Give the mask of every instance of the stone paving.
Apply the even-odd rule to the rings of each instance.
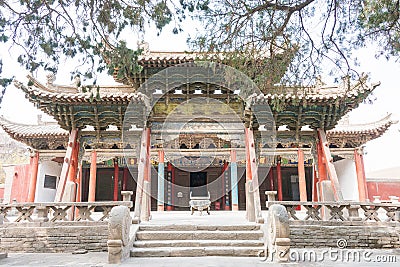
[[[400,260],[400,249],[394,250],[389,249],[375,250],[355,250],[345,249],[341,250],[337,248],[325,249],[318,248],[316,249],[291,249],[293,262],[285,264],[274,264],[267,262],[262,262],[259,258],[239,257],[173,257],[161,258],[157,257],[147,258],[130,258],[117,266],[144,266],[171,267],[188,266],[193,267],[197,266],[214,267],[220,266],[222,267],[231,266],[240,267],[293,265],[302,266],[399,266]],[[0,266],[111,266],[116,266],[107,264],[107,252],[91,252],[86,254],[58,253],[9,253],[6,259],[0,259]],[[210,216],[205,213],[201,215],[197,212],[193,215],[185,211],[180,212],[166,213],[152,212],[152,220],[143,224],[155,225],[188,224],[194,225],[211,224],[216,225],[221,224],[225,225],[250,224],[244,219],[245,213],[242,211],[237,212],[227,211],[212,212]],[[344,253],[355,253],[360,256],[360,260],[348,260],[339,258]],[[314,258],[307,260],[312,251],[317,257],[318,263]]]
[[[121,266],[160,267],[194,267],[198,266],[205,267],[225,267],[229,266],[242,267],[265,266],[290,266],[294,265],[301,266],[399,266],[400,258],[400,250],[361,250],[363,253],[368,253],[368,258],[362,256],[359,261],[331,260],[327,255],[326,259],[320,262],[314,262],[316,260],[292,262],[284,264],[274,264],[267,262],[263,262],[257,258],[235,257],[183,257],[161,258],[130,258],[119,265],[113,265],[107,264],[107,253],[103,252],[96,252],[78,255],[74,255],[70,253],[55,253],[51,254],[45,253],[12,253],[8,255],[8,258],[0,260],[0,266],[91,266],[95,267],[104,266]],[[320,256],[324,251],[322,248],[313,250]],[[301,254],[305,252],[305,249],[296,250]],[[355,252],[359,250],[347,250]],[[389,259],[389,255],[391,263],[387,263]]]
[[[253,224],[246,221],[245,216],[245,211],[211,211],[211,215],[207,215],[205,211],[201,213],[197,211],[192,215],[190,215],[190,211],[175,211],[171,212],[151,212],[151,220],[147,222],[143,222],[144,225],[149,224],[163,225],[180,224],[191,224],[202,225],[206,224],[219,225],[228,225]],[[266,217],[266,210],[262,212],[265,212],[262,216]]]

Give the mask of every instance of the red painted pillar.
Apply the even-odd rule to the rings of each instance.
[[[68,176],[68,180],[69,182],[73,182],[75,183],[77,173],[78,163],[79,144],[77,141],[74,145],[73,152],[72,151],[71,161],[69,167]]]
[[[318,194],[316,194],[317,200],[320,201],[324,201],[322,194],[322,186],[321,182],[325,180],[327,180],[327,172],[325,162],[326,164],[326,162],[324,158],[322,149],[323,149],[321,144],[318,140],[317,145],[317,160],[318,166],[317,164],[318,170],[318,181],[319,185],[317,187],[318,192],[320,197],[318,199]]]
[[[76,183],[77,181],[77,187],[76,200],[74,201],[78,202],[81,202],[82,188],[82,164],[78,164],[78,175]]]
[[[317,144],[317,149],[318,165],[319,181],[327,180],[327,173],[325,164],[326,160],[324,158],[322,149],[323,149],[319,141]]]
[[[300,201],[303,202],[307,202],[307,198],[306,181],[305,175],[304,158],[304,153],[302,149],[300,147],[298,150],[298,171],[299,183]]]
[[[281,160],[279,156],[276,168],[277,172],[277,182],[278,200],[281,201],[283,200],[282,182],[281,167]]]
[[[364,162],[363,155],[360,155],[360,160],[363,176],[363,182],[364,186],[365,194],[366,199],[369,199],[367,183],[366,179],[365,168]]]
[[[92,151],[91,160],[90,170],[89,187],[89,191],[88,202],[95,202],[96,188],[97,162],[97,154],[96,150],[94,150]]]
[[[38,171],[39,159],[39,153],[36,151],[34,155],[30,157],[30,171],[31,173],[29,185],[28,197],[27,202],[34,202],[35,198],[36,188]]]
[[[118,160],[116,159],[114,159],[114,184],[113,197],[113,201],[118,201],[118,191],[119,175],[119,171]]]
[[[361,202],[365,202],[367,198],[366,183],[364,166],[363,165],[363,160],[362,156],[359,152],[358,149],[355,149],[354,154],[356,170],[357,178],[358,189],[359,197],[359,201]]]
[[[252,173],[251,164],[250,153],[250,149],[249,145],[250,141],[248,139],[248,131],[251,131],[247,128],[245,128],[245,135],[246,141],[245,141],[246,159],[246,181],[252,180]]]

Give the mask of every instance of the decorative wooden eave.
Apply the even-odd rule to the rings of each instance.
[[[327,137],[332,145],[333,144],[339,147],[357,147],[361,146],[367,142],[375,139],[383,135],[388,129],[392,125],[399,122],[396,120],[392,119],[392,114],[389,114],[384,117],[378,121],[360,124],[352,124],[344,122],[340,122],[334,129],[327,131]]]
[[[0,117],[0,125],[9,136],[15,140],[19,141],[26,144],[31,147],[37,149],[55,149],[59,147],[65,147],[68,140],[68,131],[61,129],[59,125],[55,123],[43,125],[30,125],[12,122],[8,120],[3,117]]]
[[[39,81],[31,75],[27,75],[28,81],[29,79],[28,85],[35,87],[43,91],[54,93],[70,93],[74,94],[78,93],[82,93],[84,88],[88,91],[90,95],[90,89],[95,90],[97,86],[89,85],[85,86],[85,85],[80,84],[80,78],[75,78],[74,84],[68,85],[61,85],[53,83],[55,78],[53,73],[51,73],[47,75],[47,81],[45,85]],[[131,93],[136,91],[138,88],[126,85],[112,85],[110,86],[101,86],[101,93]]]
[[[92,126],[99,132],[106,129],[110,125],[115,125],[120,129],[123,124],[125,112],[129,103],[133,103],[137,109],[138,118],[132,118],[140,127],[144,122],[143,116],[148,97],[139,92],[134,92],[128,93],[118,90],[118,86],[111,91],[109,86],[104,88],[109,90],[102,90],[101,86],[99,92],[99,97],[96,97],[96,93],[88,92],[84,93],[56,92],[50,88],[36,85],[30,86],[26,86],[20,82],[14,80],[14,85],[25,93],[26,98],[40,109],[54,118],[64,130],[69,130],[77,128],[81,129],[88,125]]]
[[[358,106],[380,83],[366,85],[366,75],[358,82],[352,85],[348,81],[338,86],[330,86],[320,85],[309,87],[303,87],[299,88],[291,87],[284,88],[285,93],[271,93],[265,94],[261,93],[253,98],[254,103],[253,108],[256,112],[258,107],[266,104],[270,105],[275,118],[275,122],[277,126],[286,125],[291,130],[299,131],[300,127],[308,125],[313,129],[321,129],[328,130],[333,129],[342,116]],[[278,109],[282,106],[281,110]]]

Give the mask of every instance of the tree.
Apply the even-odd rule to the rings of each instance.
[[[176,13],[174,2],[161,0],[152,1],[146,0],[126,0],[122,1],[110,0],[21,0],[19,1],[0,1],[0,41],[21,48],[16,50],[16,60],[29,71],[34,71],[40,68],[53,72],[57,71],[60,60],[64,58],[77,58],[79,65],[75,74],[79,74],[78,68],[85,77],[90,78],[96,73],[122,65],[121,71],[126,70],[135,72],[141,70],[137,63],[137,57],[141,51],[128,48],[126,42],[120,39],[123,34],[143,31],[148,23],[153,23],[159,31],[166,25],[173,22],[177,25],[182,14]],[[10,83],[10,79],[2,78],[2,85],[4,86]],[[112,61],[104,62],[104,56]],[[178,31],[177,27],[174,32]]]
[[[400,40],[399,0],[281,0],[273,1],[217,0],[207,5],[208,9],[202,9],[193,15],[204,22],[205,30],[192,40],[192,48],[204,51],[230,52],[235,50],[257,55],[254,51],[265,51],[272,58],[280,51],[295,50],[295,55],[291,60],[285,76],[280,83],[296,84],[312,81],[321,70],[323,64],[325,69],[330,63],[332,74],[336,76],[355,75],[356,59],[352,55],[352,51],[374,42],[378,43],[377,55],[381,55],[398,59],[400,50]],[[207,0],[197,2],[208,3]]]
[[[21,52],[16,57],[19,63],[32,71],[41,68],[56,72],[60,58],[78,58],[82,74],[89,78],[99,72],[107,70],[111,73],[117,68],[119,76],[128,76],[132,73],[141,71],[141,67],[136,63],[141,49],[132,49],[121,39],[126,33],[144,31],[147,24],[154,24],[160,32],[168,24],[174,23],[173,34],[182,31],[180,27],[187,15],[201,21],[204,28],[190,40],[191,49],[211,55],[219,54],[214,59],[220,59],[223,53],[224,61],[244,71],[262,86],[268,87],[276,83],[287,84],[303,84],[312,81],[320,71],[321,64],[326,66],[328,61],[332,66],[332,76],[356,75],[351,50],[365,46],[371,42],[378,42],[379,55],[398,58],[400,49],[399,0],[250,0],[179,0],[122,0],[34,0],[4,1],[0,2],[0,41],[21,47]],[[2,79],[3,86],[11,80]]]

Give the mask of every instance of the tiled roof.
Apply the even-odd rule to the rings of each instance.
[[[42,125],[30,125],[12,122],[1,116],[0,119],[0,124],[3,129],[15,139],[22,138],[35,138],[47,136],[61,136],[68,137],[68,132],[60,127],[57,123],[53,123]]]
[[[53,91],[42,87],[32,86],[26,86],[20,82],[15,80],[14,83],[15,86],[23,91],[28,95],[34,98],[39,98],[44,101],[64,102],[71,103],[77,103],[104,102],[128,102],[132,101],[138,103],[143,103],[147,97],[145,95],[139,92],[135,92],[129,93],[123,92],[117,88],[114,90],[111,89],[114,87],[106,87],[104,91],[102,87],[100,87],[100,100],[98,100],[89,92],[84,93],[60,92]]]
[[[348,135],[351,134],[371,134],[380,136],[381,135],[393,124],[399,123],[398,122],[398,121],[392,119],[392,114],[388,114],[383,118],[377,121],[368,123],[359,124],[341,123],[339,122],[337,126],[333,129],[328,131],[327,134],[333,135],[333,134],[337,135],[344,134]]]
[[[139,56],[138,60],[140,65],[151,67],[167,67],[183,63],[191,62],[202,57],[202,55],[196,53],[180,52],[154,52],[152,51]]]
[[[393,120],[391,116],[393,114],[389,114],[381,119],[377,121],[369,123],[360,124],[340,123],[333,129],[327,131],[327,137],[330,142],[335,144],[341,147],[358,147],[370,141],[379,137],[385,133],[392,124],[398,123],[398,120]]]
[[[337,100],[341,98],[348,98],[352,99],[357,97],[358,95],[368,93],[373,91],[381,83],[377,83],[369,85],[357,83],[350,86],[345,85],[333,86],[323,86],[303,88],[288,88],[287,93],[275,94],[260,94],[254,97],[254,101],[257,103],[266,103],[274,99],[278,99],[282,101],[287,102],[296,99],[302,100],[306,102],[311,102],[316,103],[320,102],[333,101]]]

